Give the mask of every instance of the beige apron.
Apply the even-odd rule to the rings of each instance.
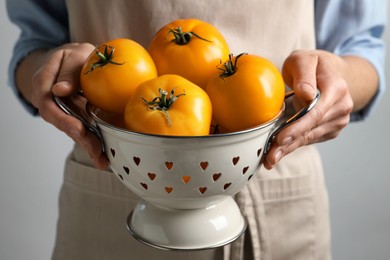
[[[139,199],[122,185],[111,172],[100,171],[93,168],[87,155],[76,145],[66,164],[64,180],[60,195],[60,207],[56,245],[53,255],[53,260],[68,259],[75,260],[104,259],[115,260],[120,259],[151,260],[155,259],[226,260],[254,259],[259,260],[330,259],[330,241],[328,205],[321,163],[316,149],[312,146],[301,148],[285,158],[271,171],[261,170],[235,198],[247,218],[249,226],[246,233],[236,241],[229,245],[219,249],[190,252],[163,251],[146,246],[133,239],[126,230],[125,219]],[[117,0],[113,1],[97,0],[67,0],[72,42],[90,42],[96,44],[118,37],[129,37],[146,46],[158,28],[175,19],[193,17],[210,22],[220,29],[226,38],[234,54],[245,52],[261,55],[270,59],[280,68],[284,59],[295,49],[314,49],[313,15],[315,3],[311,0],[284,1],[280,0],[176,0]]]

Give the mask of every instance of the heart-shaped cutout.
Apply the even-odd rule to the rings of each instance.
[[[148,185],[145,183],[140,183],[142,187],[146,190],[148,189]]]
[[[199,190],[200,193],[203,194],[206,192],[207,188],[208,187],[200,187]]]
[[[123,176],[120,174],[118,174],[118,176],[123,182]]]
[[[165,165],[168,170],[171,170],[173,168],[174,164],[173,162],[165,162]]]
[[[203,171],[205,171],[206,170],[208,166],[208,162],[206,161],[204,161],[200,163],[200,166]]]
[[[223,188],[224,188],[224,190],[228,189],[231,185],[231,183],[226,183]]]
[[[258,158],[261,154],[262,150],[261,147],[259,150],[258,148],[257,154]]]
[[[169,194],[173,191],[173,187],[165,187],[166,192]]]
[[[134,162],[138,167],[141,161],[139,157],[134,156],[133,159]]]
[[[239,162],[240,157],[238,156],[236,158],[235,156],[232,160],[234,166],[235,165]]]
[[[115,151],[112,147],[110,150],[110,151],[113,157],[115,157],[116,152]]]
[[[156,177],[156,174],[154,173],[148,173],[148,177],[151,178],[149,179],[153,181]]]
[[[127,175],[129,175],[130,171],[130,169],[128,167],[124,166],[123,167],[123,168]]]
[[[247,167],[244,167],[242,171],[244,176],[245,173],[246,175],[247,170],[248,172],[249,166],[245,166]]]
[[[191,176],[182,176],[182,179],[185,184],[188,184],[189,180],[190,182]]]
[[[216,181],[220,178],[222,174],[220,173],[216,173],[214,174],[213,175],[213,180]]]

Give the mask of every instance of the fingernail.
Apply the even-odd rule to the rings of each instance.
[[[70,82],[66,81],[60,81],[55,84],[56,85],[62,86],[67,88],[71,86]]]
[[[100,169],[101,168],[100,164],[97,159],[91,158],[94,166],[96,169]]]
[[[70,136],[75,139],[77,140],[81,137],[80,136],[79,132],[74,129],[70,129],[69,132]]]
[[[279,162],[283,155],[283,154],[282,150],[279,149],[276,153],[275,157],[275,161],[276,163]]]
[[[56,95],[60,95],[64,94],[61,92],[63,92],[63,88],[64,86],[67,90],[70,86],[70,83],[66,81],[59,81],[61,82],[56,82],[52,87],[52,92]]]
[[[308,93],[309,96],[314,98],[314,97],[316,93],[315,86],[314,88],[311,84],[305,83],[301,83],[299,86],[299,87],[303,92]]]
[[[294,139],[290,136],[289,136],[285,138],[282,143],[283,146],[287,146],[291,144],[293,140]]]
[[[108,171],[109,167],[108,163],[100,161],[100,159],[95,159],[91,158],[93,162],[95,168],[106,171],[107,169]]]

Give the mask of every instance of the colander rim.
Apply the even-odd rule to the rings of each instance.
[[[141,136],[150,137],[162,138],[167,139],[200,139],[219,138],[241,135],[256,131],[267,127],[273,124],[281,118],[285,110],[285,104],[284,102],[282,108],[279,113],[270,120],[264,123],[257,126],[246,129],[239,131],[226,133],[222,133],[206,135],[199,136],[171,135],[164,135],[144,133],[137,132],[122,128],[109,123],[104,120],[98,116],[96,111],[106,113],[91,104],[91,103],[87,102],[86,107],[86,111],[93,120],[98,127],[103,126],[115,131],[123,133]]]

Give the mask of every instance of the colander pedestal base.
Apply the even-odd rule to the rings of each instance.
[[[140,200],[128,217],[127,224],[129,232],[138,240],[146,244],[157,248],[171,250],[198,250],[214,248],[225,245],[232,242],[244,233],[247,225],[245,219],[242,214],[236,203],[231,196],[224,196],[219,202],[205,208],[189,209],[172,209],[154,204],[145,200]]]

